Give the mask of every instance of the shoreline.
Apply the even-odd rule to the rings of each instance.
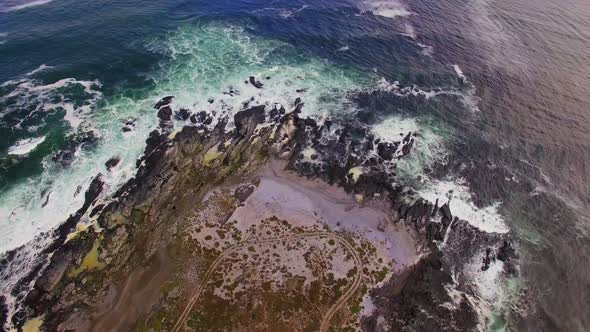
[[[449,273],[439,269],[451,263],[435,244],[452,231],[460,245],[469,246],[473,236],[482,238],[480,232],[452,215],[447,204],[439,205],[423,201],[413,193],[388,183],[378,165],[364,166],[357,172],[334,163],[330,171],[322,170],[304,151],[310,135],[321,135],[324,127],[297,115],[304,103],[296,102],[292,112],[274,109],[274,119],[267,125],[265,106],[253,107],[235,114],[235,130],[225,132],[225,121],[211,129],[199,124],[176,131],[170,121],[172,111],[168,105],[174,97],[166,97],[157,104],[160,129],[151,133],[136,175],[108,199],[101,198],[103,183],[99,174],[88,189],[83,207],[55,231],[56,241],[46,252],[52,252],[49,265],[36,268],[42,271],[12,319],[14,326],[22,326],[42,316],[45,328],[96,329],[104,325],[128,329],[139,324],[170,324],[208,266],[214,263],[229,272],[256,257],[250,264],[263,264],[259,273],[251,276],[236,294],[234,284],[223,281],[204,300],[225,303],[229,308],[246,299],[241,297],[271,296],[269,304],[310,292],[313,285],[328,283],[339,289],[362,268],[363,276],[342,302],[337,294],[321,293],[314,306],[330,312],[329,303],[339,303],[336,324],[357,328],[380,325],[384,320],[391,326],[411,326],[415,320],[406,318],[418,303],[439,318],[427,322],[442,327],[460,324],[468,329],[480,323],[463,287],[459,299],[452,300],[445,287],[458,287]],[[364,265],[349,266],[349,272],[338,267],[351,263],[330,241],[302,237],[295,247],[283,241],[280,248],[267,248],[260,257],[253,245],[241,249],[244,262],[216,262],[215,257],[244,238],[258,238],[278,234],[288,239],[294,234],[313,234],[319,230],[343,237]],[[171,272],[160,275],[149,290],[143,290],[144,267],[160,266],[164,260]],[[293,321],[320,329],[318,320],[305,314],[310,309],[300,303]],[[140,310],[130,313],[122,320],[107,314],[120,305],[138,302]],[[375,305],[370,315],[361,316],[359,307],[369,299]],[[91,221],[86,230],[72,232],[81,220]],[[282,256],[305,260],[293,265],[281,261]],[[485,242],[497,244],[503,238],[484,235]],[[303,283],[295,294],[288,286],[296,280]],[[438,308],[449,301],[456,302],[456,308]],[[202,304],[199,312],[216,306]],[[274,258],[277,270],[267,269]],[[187,320],[188,311],[182,311],[183,322]],[[256,323],[246,319],[241,327]],[[409,293],[411,297],[398,296],[400,291]],[[344,144],[342,138],[329,144]],[[256,293],[260,288],[270,287],[261,294]],[[281,324],[272,319],[265,324]],[[387,310],[388,305],[396,307],[396,311]],[[244,277],[238,273],[234,282]],[[330,254],[323,258],[322,250]]]

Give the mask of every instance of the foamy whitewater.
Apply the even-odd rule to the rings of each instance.
[[[390,116],[383,121],[377,124],[371,129],[376,138],[389,142],[401,142],[405,135],[412,133],[416,135],[414,146],[410,155],[396,162],[396,173],[406,181],[412,181],[416,179],[426,180],[424,172],[426,168],[430,167],[436,162],[443,162],[447,156],[447,152],[444,143],[444,136],[448,129],[436,125],[429,119],[425,118]],[[400,144],[395,155],[400,155],[402,145]]]
[[[66,170],[47,159],[43,173],[9,189],[0,196],[0,233],[2,237],[0,253],[29,242],[37,235],[57,226],[82,205],[85,191],[93,176],[101,172],[111,192],[132,176],[135,171],[135,160],[140,156],[149,132],[156,127],[156,118],[153,106],[160,97],[174,95],[174,108],[184,107],[197,111],[206,110],[214,114],[216,120],[227,117],[231,120],[232,114],[242,109],[245,100],[252,100],[251,105],[278,103],[291,106],[297,97],[305,98],[304,115],[327,115],[342,108],[347,91],[370,83],[372,78],[348,69],[335,67],[326,61],[299,57],[288,45],[278,42],[253,38],[244,32],[242,28],[207,25],[181,29],[162,40],[152,40],[147,46],[154,52],[166,55],[169,60],[164,61],[152,78],[156,83],[154,89],[145,93],[145,98],[139,99],[117,96],[104,100],[100,91],[101,85],[99,81],[80,81],[73,78],[62,79],[50,84],[43,84],[28,78],[5,83],[15,89],[5,98],[18,98],[17,107],[33,107],[34,112],[63,112],[65,121],[74,129],[95,130],[102,143],[93,151],[79,150],[73,164]],[[18,142],[10,151],[15,155],[29,152],[42,143],[42,139],[29,139]],[[258,89],[244,82],[251,74],[264,79],[265,89]],[[105,172],[104,162],[114,156],[121,158],[121,163],[111,172]],[[128,119],[136,119],[134,131],[125,133],[120,129]],[[81,105],[72,101],[71,94],[82,94],[86,99]],[[297,89],[308,90],[304,94],[296,93]],[[97,107],[99,100],[105,105]],[[8,108],[5,112],[16,111]],[[281,54],[280,49],[288,50]],[[227,93],[234,90],[233,96]]]
[[[393,0],[365,0],[362,7],[364,10],[372,12],[373,14],[389,18],[393,18],[407,16],[411,14],[403,4],[397,1]]]
[[[0,8],[0,12],[6,12],[17,11],[32,7],[40,6],[49,3],[54,0],[35,0],[37,1],[26,2],[17,5],[9,6],[5,8]]]
[[[43,137],[33,138],[20,140],[14,145],[9,148],[7,153],[11,155],[23,155],[27,154],[35,149],[39,145],[44,142],[46,137],[44,135]]]
[[[473,202],[472,195],[462,179],[457,180],[437,181],[431,181],[418,191],[421,197],[433,202],[438,198],[442,200],[441,204],[448,202],[453,215],[467,221],[472,225],[485,232],[492,233],[507,233],[509,229],[500,213],[498,212],[499,202],[483,208],[477,208]]]

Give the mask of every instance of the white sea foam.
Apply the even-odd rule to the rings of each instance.
[[[288,10],[284,9],[280,11],[280,16],[284,18],[289,18],[295,15],[305,9],[308,8],[308,5],[302,5],[299,9],[293,10]]]
[[[405,23],[404,26],[404,31],[405,29],[404,35],[405,35],[413,39],[415,39],[417,36],[414,27],[409,23]]]
[[[466,78],[463,72],[459,66],[460,65],[455,64],[454,63],[453,68],[458,76],[462,79],[466,81]]]
[[[51,2],[54,0],[37,0],[17,5],[8,7],[1,10],[1,11],[6,12],[16,11],[21,10],[27,8],[43,5]]]
[[[31,76],[43,71],[53,68],[52,66],[49,66],[45,64],[42,64],[37,68],[27,73],[26,76]]]
[[[376,15],[391,18],[408,16],[412,14],[403,4],[397,1],[393,0],[366,0],[361,7],[362,10],[369,11]]]
[[[304,10],[310,6],[308,5],[302,5],[300,8],[296,9],[279,8],[273,7],[267,7],[260,9],[259,9],[252,11],[253,13],[267,15],[270,13],[272,16],[276,13],[281,17],[285,19],[290,18],[294,16],[298,13]]]
[[[44,142],[46,137],[44,136],[37,138],[32,138],[24,139],[17,141],[14,145],[9,148],[7,153],[11,155],[23,155],[27,154],[32,151],[40,144]]]
[[[468,222],[475,227],[483,231],[491,233],[507,233],[509,229],[506,224],[504,219],[498,210],[500,203],[498,202],[486,207],[478,208],[473,202],[472,194],[462,180],[448,180],[444,181],[434,181],[424,184],[423,188],[418,191],[419,195],[425,199],[434,202],[439,199],[440,205],[448,201],[452,214]]]
[[[165,41],[156,41],[150,45],[153,51],[163,53],[175,59],[172,65],[163,67],[162,76],[155,77],[155,81],[162,81],[174,76],[179,88],[165,93],[175,95],[174,102],[175,107],[185,107],[195,111],[205,110],[214,115],[215,119],[212,126],[219,120],[227,117],[231,129],[233,118],[233,114],[244,108],[244,101],[250,101],[248,106],[263,105],[271,106],[275,103],[284,105],[288,110],[292,109],[296,99],[300,97],[305,104],[302,115],[320,118],[350,107],[345,95],[349,91],[369,86],[372,80],[366,74],[350,69],[336,66],[327,61],[313,58],[296,56],[296,50],[286,44],[271,40],[255,38],[244,33],[241,27],[230,27],[202,26],[182,29]],[[265,85],[260,90],[247,82],[249,76],[254,76]],[[197,96],[193,91],[200,91]]]
[[[422,96],[427,99],[434,98],[441,95],[445,95],[458,96],[463,104],[470,110],[477,113],[479,110],[478,103],[479,105],[479,99],[475,94],[475,87],[473,86],[466,91],[453,88],[446,88],[438,87],[425,90],[422,88],[414,85],[401,88],[399,82],[395,81],[392,83],[382,77],[378,84],[372,89],[387,92],[389,92],[402,97],[405,96]]]
[[[447,151],[444,145],[443,132],[442,128],[436,127],[433,122],[426,118],[420,118],[396,116],[392,116],[388,118],[372,127],[372,133],[383,141],[392,142],[401,142],[406,135],[411,132],[415,135],[414,140],[414,144],[409,155],[402,158],[397,162],[396,169],[396,173],[403,178],[412,180],[424,175],[424,170],[430,167],[436,162],[443,162],[447,155]],[[400,144],[395,155],[401,155],[402,144]]]
[[[8,103],[8,107],[0,112],[0,119],[9,113],[23,109],[29,109],[29,118],[39,112],[53,112],[61,110],[65,112],[64,120],[69,122],[72,128],[77,128],[80,124],[92,111],[102,96],[100,89],[101,85],[100,81],[87,81],[77,80],[73,78],[65,78],[49,84],[43,84],[36,80],[25,78],[3,82],[2,87],[12,87],[12,91],[5,96],[1,97],[0,101],[12,99],[16,99],[16,103]],[[40,66],[36,71],[48,69],[48,66]],[[32,75],[35,71],[26,75]]]
[[[504,264],[501,260],[496,260],[491,262],[489,268],[485,271],[481,271],[481,256],[475,256],[473,262],[465,266],[465,273],[471,278],[474,285],[476,285],[479,296],[488,303],[492,304],[500,300],[502,293],[502,280]]]

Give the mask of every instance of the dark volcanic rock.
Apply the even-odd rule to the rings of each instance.
[[[256,80],[254,76],[250,76],[249,79],[249,83],[256,87],[256,88],[260,88],[259,89],[263,87],[263,83],[260,83],[262,82]]]
[[[157,115],[160,120],[166,121],[170,121],[171,119],[172,114],[172,110],[169,106],[165,106],[165,107],[160,108]]]
[[[385,160],[392,160],[397,149],[397,145],[390,143],[386,142],[382,142],[377,145],[377,151],[379,156]]]
[[[190,118],[191,123],[196,124],[208,125],[212,123],[213,119],[209,113],[205,111],[201,111],[191,115]]]
[[[109,172],[112,168],[113,168],[119,164],[120,160],[121,159],[117,156],[111,158],[105,162],[105,166]]]
[[[234,195],[240,202],[244,202],[253,192],[256,187],[254,185],[246,184],[248,185],[244,185],[240,186],[235,190]]]
[[[254,131],[257,126],[265,121],[265,105],[260,105],[239,112],[234,115],[234,125],[235,123],[237,133],[242,136],[251,135]]]
[[[135,127],[136,123],[136,119],[132,119],[134,118],[127,120],[122,128],[123,133],[124,132],[128,132],[132,131]]]
[[[168,96],[164,97],[157,102],[154,107],[155,109],[159,109],[163,106],[168,105],[171,103],[174,96]]]
[[[78,132],[67,137],[65,146],[52,157],[52,160],[57,163],[64,167],[67,167],[71,165],[75,158],[75,154],[78,149],[91,150],[97,146],[98,142],[98,138],[93,131],[87,131],[83,132]]]
[[[512,245],[508,240],[504,240],[501,246],[498,250],[496,257],[498,260],[506,262],[510,260],[511,259],[516,257],[516,251]]]
[[[451,221],[453,217],[448,203],[446,203],[442,206],[441,206],[439,211],[444,221],[444,219]]]
[[[181,108],[181,109],[175,112],[174,115],[175,119],[184,121],[188,119],[190,116],[191,115],[189,110],[184,108]]]
[[[443,267],[441,252],[433,246],[432,252],[399,276],[393,277],[382,287],[372,292],[373,297],[377,299],[376,308],[371,316],[362,319],[362,326],[365,331],[380,331],[379,317],[385,321],[392,331],[475,331],[478,323],[477,314],[464,294],[460,299],[458,305],[448,306],[444,304],[457,302],[448,295],[445,285],[452,286],[454,281],[451,276]]]
[[[5,331],[4,326],[7,321],[8,317],[8,307],[6,303],[6,298],[4,295],[0,295],[0,331]]]
[[[99,173],[91,182],[85,194],[85,200],[83,205],[81,209],[84,214],[91,205],[98,197],[101,193],[104,187],[104,182],[102,179],[102,174]]]

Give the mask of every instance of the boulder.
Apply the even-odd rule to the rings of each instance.
[[[247,136],[252,134],[258,125],[265,121],[265,105],[260,105],[239,112],[234,115],[234,123],[236,127],[236,131],[239,135],[243,136]]]
[[[257,88],[259,89],[263,87],[263,83],[260,83],[262,82],[256,80],[254,76],[250,76],[249,79],[250,84],[251,84]]]
[[[82,149],[87,151],[93,149],[97,146],[98,142],[98,138],[93,131],[89,130],[91,131],[78,132],[68,136],[66,140],[65,146],[55,154],[52,158],[54,162],[58,163],[64,167],[67,167],[71,165],[75,158],[75,154],[78,149]]]
[[[184,108],[180,108],[180,110],[176,111],[174,115],[175,119],[181,121],[181,120],[183,121],[188,120],[191,114],[189,110]]]
[[[516,255],[516,251],[510,242],[506,240],[505,239],[497,252],[496,258],[501,261],[506,262],[515,257]]]
[[[392,143],[384,142],[380,142],[377,146],[377,152],[379,156],[385,160],[392,160],[397,149],[397,145],[396,145]]]
[[[156,109],[160,109],[163,106],[168,105],[170,104],[174,97],[175,96],[167,96],[162,98],[155,104],[154,108]]]
[[[160,108],[157,115],[160,120],[166,121],[170,121],[171,119],[172,114],[172,110],[169,106],[165,106],[161,108]]]
[[[105,166],[109,172],[112,168],[113,168],[119,164],[120,160],[121,159],[117,156],[111,158],[105,162]]]

